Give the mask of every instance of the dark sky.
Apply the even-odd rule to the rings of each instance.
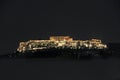
[[[0,37],[1,35],[0,42],[0,52],[6,52],[15,50],[17,48],[20,41],[26,41],[32,39],[47,39],[52,35],[68,35],[74,38],[75,39],[84,39],[97,38],[101,39],[105,42],[120,42],[120,36],[119,38],[120,30],[120,14],[120,5],[119,7],[120,1],[118,0],[55,0],[7,0],[0,0]]]

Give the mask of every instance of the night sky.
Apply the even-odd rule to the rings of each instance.
[[[26,41],[32,39],[47,39],[52,35],[67,35],[72,37],[75,39],[87,39],[96,38],[100,39],[104,42],[106,43],[111,42],[120,42],[120,36],[119,38],[120,30],[120,5],[119,7],[120,1],[118,0],[55,0],[7,0],[0,0],[0,37],[1,35],[0,42],[0,54],[4,54],[1,52],[7,52],[15,50],[18,46],[19,42],[24,41]]]

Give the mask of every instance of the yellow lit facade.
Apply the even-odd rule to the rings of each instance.
[[[73,39],[69,36],[51,36],[50,39],[52,41],[72,41]]]
[[[51,36],[49,40],[30,40],[26,42],[20,42],[19,46],[17,50],[17,51],[22,52],[29,51],[30,50],[34,50],[32,51],[37,50],[46,49],[55,48],[60,49],[58,48],[62,49],[66,48],[73,49],[106,49],[107,47],[107,45],[102,43],[102,41],[98,39],[84,40],[72,40],[74,39],[69,36]]]

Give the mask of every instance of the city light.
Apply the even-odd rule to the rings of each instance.
[[[74,39],[69,36],[51,36],[49,40],[31,40],[24,42],[20,42],[19,47],[18,46],[17,51],[21,52],[30,51],[28,50],[36,51],[34,50],[49,49],[54,48],[58,49],[62,48],[63,49],[67,48],[72,49],[106,49],[107,47],[107,45],[102,43],[102,41],[98,39],[83,40],[72,40]]]

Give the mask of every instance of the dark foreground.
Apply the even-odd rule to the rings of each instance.
[[[110,58],[104,59],[100,58],[88,59],[69,59],[63,58],[65,59],[59,58],[3,58],[1,59],[0,60],[0,79],[3,80],[120,80],[120,59],[118,58]]]

